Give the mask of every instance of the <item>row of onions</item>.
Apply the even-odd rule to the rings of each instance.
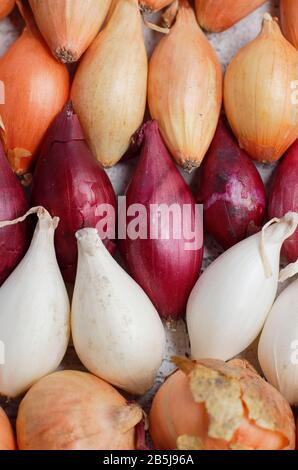
[[[275,19],[266,13],[260,35],[238,53],[229,66],[224,81],[224,103],[228,124],[220,115],[222,100],[222,75],[217,56],[197,23],[209,31],[222,31],[265,2],[251,1],[244,7],[231,5],[210,0],[195,2],[196,14],[187,1],[87,0],[55,1],[29,0],[36,22],[25,5],[17,1],[28,27],[0,61],[0,78],[5,84],[6,104],[1,105],[0,190],[0,339],[5,345],[5,364],[0,366],[0,394],[11,398],[25,394],[18,411],[15,439],[7,417],[0,409],[0,449],[145,449],[144,430],[147,426],[156,449],[295,449],[295,421],[290,405],[298,405],[296,362],[291,360],[298,331],[296,319],[297,281],[292,282],[276,300],[278,285],[298,273],[298,207],[294,198],[298,168],[298,113],[290,98],[298,62],[298,51],[284,38]],[[172,234],[168,239],[118,239],[116,232],[100,238],[104,227],[117,222],[102,206],[111,206],[117,213],[117,199],[104,167],[114,166],[130,148],[132,135],[140,147],[138,164],[127,191],[127,205],[173,204],[190,207],[186,222],[194,239],[201,241],[194,250],[185,250],[186,235],[175,240],[171,220],[165,230]],[[178,357],[172,359],[179,369],[166,380],[154,398],[148,422],[140,406],[125,399],[114,387],[136,396],[145,394],[152,386],[164,356],[165,334],[162,319],[170,322],[186,316],[193,361]],[[148,67],[140,8],[145,11],[171,6],[165,16],[170,27],[154,51]],[[203,226],[196,218],[196,201],[203,202],[206,227],[226,251],[199,276],[203,257]],[[266,206],[265,188],[252,160],[271,163],[287,152],[276,172],[269,199],[270,221],[264,225]],[[259,361],[269,384],[245,361],[232,359],[246,349],[260,334]],[[88,372],[57,371],[68,346],[71,332],[76,352]],[[189,171],[202,165],[201,178],[195,198],[174,163]],[[13,171],[21,177],[35,168],[29,204]],[[65,64],[81,59],[72,84]],[[285,33],[290,20],[290,2],[282,2]],[[113,259],[117,244],[130,275]],[[279,273],[281,249],[292,264]],[[64,281],[75,284],[71,304]],[[152,120],[143,124],[147,97]],[[33,214],[38,220],[33,235]],[[6,15],[15,2],[7,2]],[[154,220],[149,220],[149,230],[154,228]]]

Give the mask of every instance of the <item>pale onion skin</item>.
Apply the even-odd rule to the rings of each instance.
[[[13,431],[11,425],[7,416],[2,408],[0,408],[0,451],[9,450],[15,450],[15,440]]]
[[[265,3],[266,0],[195,0],[195,8],[198,21],[201,27],[206,30],[212,32],[220,32],[229,28],[246,16]]]
[[[161,450],[293,450],[295,446],[295,427],[293,415],[290,407],[284,398],[270,384],[266,383],[246,361],[236,360],[226,363],[216,360],[200,360],[195,364],[183,358],[178,358],[178,364],[181,369],[170,376],[161,387],[154,398],[149,418],[149,429],[155,448]],[[235,380],[237,394],[229,396],[220,385],[229,384],[231,377]],[[207,402],[210,395],[211,400]]]
[[[150,12],[154,11],[158,11],[165,7],[169,5],[174,1],[172,0],[139,0],[139,3],[142,10]]]
[[[144,42],[142,27],[142,21],[137,0],[119,0],[113,5],[112,13],[107,25],[99,35],[85,54],[76,74],[71,92],[71,96],[75,111],[78,115],[92,151],[103,167],[111,167],[117,163],[129,147],[131,137],[141,124],[143,120],[146,103],[147,75],[147,55]]]
[[[280,0],[280,8],[281,22],[282,30],[286,38],[298,49],[298,5],[296,0]]]
[[[77,232],[78,246],[78,268],[72,303],[72,313],[71,324],[74,347],[81,361],[89,371],[116,386],[133,394],[142,395],[152,387],[158,370],[163,360],[165,343],[165,335],[163,326],[158,314],[150,300],[141,288],[118,264],[108,252],[99,237],[96,229],[83,229]]]
[[[269,14],[265,14],[261,33],[256,39],[241,49],[228,66],[224,83],[224,101],[226,114],[233,131],[237,138],[241,147],[245,149],[252,159],[266,163],[277,161],[296,139],[298,135],[298,106],[290,101],[295,90],[291,89],[291,83],[297,81],[298,59],[298,52],[284,37],[281,32],[276,19],[272,19]]]
[[[225,252],[212,263],[203,273],[194,287],[188,301],[187,308],[187,323],[191,346],[191,354],[194,359],[199,359],[203,357],[225,360],[231,359],[246,349],[257,337],[261,331],[276,296],[278,284],[280,252],[284,240],[293,234],[297,227],[298,217],[297,213],[289,213],[278,222],[264,229],[264,242],[262,250],[262,233],[260,232],[238,243]]]
[[[199,166],[210,144],[216,130],[222,99],[222,78],[221,69],[215,52],[198,25],[193,11],[188,2],[183,1],[180,5],[176,21],[169,34],[164,36],[153,52],[149,67],[148,96],[149,107],[152,118],[158,121],[160,131],[172,155],[178,164],[189,171]]]
[[[25,29],[22,35],[11,47],[0,61],[0,79],[5,85],[5,104],[0,104],[0,115],[2,119],[4,128],[1,124],[1,137],[11,165],[13,170],[20,175],[29,171],[45,133],[57,113],[61,110],[68,98],[70,80],[66,66],[59,63],[51,54],[43,40],[27,29]]]
[[[135,450],[135,427],[142,419],[142,410],[136,405],[127,405],[126,400],[110,385],[102,380],[87,373],[69,370],[56,372],[43,378],[32,387],[21,402],[18,413],[16,426],[18,446],[20,450]]]
[[[1,0],[0,9],[0,20],[6,17],[11,12],[15,5],[15,0]]]
[[[16,397],[28,390],[31,385],[43,376],[55,370],[61,362],[64,356],[68,345],[70,333],[70,306],[67,292],[57,263],[54,246],[54,232],[58,222],[56,218],[52,219],[45,209],[39,207],[38,212],[39,220],[30,247],[24,258],[2,286],[0,290],[0,339],[5,345],[5,363],[0,365],[0,395],[11,397]]]
[[[87,49],[95,38],[101,27],[109,10],[112,0],[29,0],[37,24],[52,52],[57,59],[64,63],[76,62]]]

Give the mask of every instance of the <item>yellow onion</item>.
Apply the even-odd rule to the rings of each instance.
[[[189,171],[199,166],[210,144],[216,129],[222,100],[222,79],[220,66],[215,53],[205,36],[198,26],[194,12],[186,0],[181,0],[176,21],[169,34],[165,36],[157,46],[150,61],[149,71],[148,98],[151,116],[158,121],[159,128],[166,143],[176,162]]]
[[[7,450],[15,450],[15,440],[13,432],[11,425],[7,416],[2,408],[0,408],[0,451]]]
[[[100,379],[87,373],[75,371],[59,371],[43,378],[34,385],[25,396],[20,405],[17,418],[17,442],[20,450],[130,450],[135,449],[136,441],[135,427],[142,419],[143,414],[141,408],[134,404],[129,405],[125,400],[112,386]]]
[[[219,32],[227,29],[265,3],[266,0],[195,0],[195,7],[198,20],[201,27],[208,31],[215,32]]]
[[[167,6],[173,2],[173,0],[139,0],[139,4],[140,4],[142,10],[151,12],[152,11],[158,11]]]
[[[233,360],[227,363],[217,360],[203,360],[195,363],[183,358],[175,358],[175,362],[179,366],[180,370],[171,375],[161,387],[155,396],[150,414],[150,434],[157,449],[171,450],[175,449],[184,450],[286,450],[295,448],[295,426],[293,414],[289,405],[279,392],[261,378],[256,372],[246,361],[239,360]]]
[[[56,115],[61,109],[69,97],[69,76],[66,66],[57,62],[51,54],[40,36],[26,27],[21,36],[12,46],[0,61],[0,80],[4,83],[5,104],[0,104],[1,126],[1,138],[12,168],[18,174],[24,174],[29,170],[41,142],[47,129]]]
[[[262,30],[258,37],[240,50],[228,67],[225,78],[224,87],[224,98],[226,115],[241,147],[245,149],[253,159],[263,162],[272,162],[278,160],[289,147],[298,138],[298,116],[297,93],[298,65],[298,52],[283,36],[276,20],[266,13],[264,17]]]
[[[90,45],[96,36],[105,19],[112,1],[110,0],[29,0],[30,5],[34,14],[38,26],[52,52],[61,62],[68,63],[77,61]]]
[[[298,49],[298,5],[297,0],[281,0],[280,6],[281,22],[283,32],[286,38]]]
[[[111,167],[117,163],[129,147],[131,137],[142,123],[144,115],[146,103],[147,73],[147,58],[142,29],[142,20],[137,0],[118,0],[114,4],[108,24],[100,34],[85,54],[76,74],[73,85],[71,95],[75,111],[78,115],[93,153],[104,167]]]
[[[2,19],[6,17],[11,12],[14,7],[15,3],[15,0],[1,0],[0,9],[0,19]]]

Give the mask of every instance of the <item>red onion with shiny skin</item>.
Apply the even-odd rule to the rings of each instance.
[[[203,256],[203,232],[200,218],[195,222],[195,200],[188,187],[172,160],[161,138],[156,121],[149,121],[144,128],[144,141],[139,163],[128,189],[126,203],[128,208],[133,204],[141,204],[146,207],[148,228],[147,233],[153,228],[153,219],[150,215],[150,204],[164,204],[170,206],[176,203],[181,210],[184,204],[189,206],[189,217],[183,217],[180,226],[184,225],[184,231],[181,229],[181,236],[176,239],[173,231],[180,228],[173,225],[174,218],[169,217],[164,228],[169,235],[169,239],[163,239],[160,235],[154,239],[146,238],[133,240],[128,237],[124,240],[119,241],[120,250],[126,262],[132,277],[140,284],[155,306],[161,317],[170,320],[176,320],[184,315],[187,301],[190,293],[199,275]],[[185,233],[189,228],[194,231],[198,243],[195,250],[186,250],[186,242]],[[127,215],[126,219],[127,227],[132,218]]]
[[[270,218],[277,217],[281,217],[289,211],[298,212],[298,139],[293,145],[292,145],[275,171],[269,197],[268,214]],[[298,230],[296,230],[293,235],[284,242],[282,249],[282,254],[287,258],[289,262],[295,262],[298,258]]]
[[[77,262],[77,245],[75,235],[77,230],[87,227],[98,228],[100,222],[106,214],[99,214],[99,209],[102,204],[108,204],[113,207],[116,215],[116,197],[108,176],[95,160],[88,147],[77,116],[73,111],[71,105],[67,105],[62,113],[57,116],[46,137],[33,179],[32,204],[44,206],[52,216],[60,216],[60,222],[55,235],[55,245],[58,262],[65,280],[72,283],[75,279]],[[106,245],[110,252],[114,252],[114,244],[107,239]],[[114,221],[109,217],[110,223]]]
[[[18,179],[14,174],[9,165],[1,143],[0,144],[0,220],[3,221],[15,219],[23,215],[28,209],[28,204],[22,186]],[[0,228],[0,286],[15,268],[24,255],[28,247],[28,224],[23,222],[12,226]]]
[[[264,217],[266,198],[264,185],[256,168],[244,150],[240,149],[236,141],[227,127],[223,119],[220,119],[215,136],[203,163],[200,184],[198,194],[198,201],[204,205],[204,226],[223,248],[227,249],[245,238],[250,231],[261,224]]]

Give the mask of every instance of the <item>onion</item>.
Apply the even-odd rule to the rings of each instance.
[[[222,119],[219,124],[213,141],[203,163],[201,178],[198,194],[198,201],[204,205],[204,224],[211,235],[226,249],[239,242],[247,236],[250,226],[259,226],[262,222],[264,216],[266,201],[265,189],[261,177],[245,151],[241,150],[226,127]]]
[[[295,448],[295,428],[293,415],[290,407],[280,393],[262,379],[246,361],[234,360],[226,364],[217,360],[201,360],[195,363],[183,358],[176,358],[176,362],[180,369],[168,378],[158,391],[154,399],[150,414],[150,433],[156,449],[175,450],[287,450]]]
[[[121,395],[109,384],[89,374],[76,371],[59,371],[43,378],[32,387],[20,404],[17,420],[17,438],[19,450],[135,450],[135,427],[142,419],[142,410],[135,404],[129,405]]]
[[[219,32],[229,28],[237,22],[248,15],[260,6],[266,2],[266,0],[242,0],[238,1],[232,0],[195,0],[195,7],[198,20],[202,28],[212,32]]]
[[[21,184],[10,168],[1,143],[0,144],[0,220],[9,220],[14,219],[24,214],[28,208],[28,204],[25,197]],[[24,255],[28,246],[28,231],[26,223],[22,223],[14,226],[0,228],[0,286],[11,273]]]
[[[172,0],[139,0],[139,3],[142,10],[151,12],[154,11],[158,11],[165,7],[169,5],[174,1]]]
[[[32,204],[38,206],[44,206],[52,216],[58,216],[61,220],[55,235],[55,243],[57,258],[65,280],[73,283],[75,279],[77,260],[77,245],[75,235],[76,231],[85,227],[92,227],[100,229],[104,222],[115,230],[116,198],[113,188],[105,172],[100,167],[92,155],[87,145],[79,122],[70,104],[57,117],[49,130],[38,161],[37,168],[34,174],[32,194]],[[113,251],[114,246],[110,244],[109,248]],[[106,212],[109,207],[110,211]]]
[[[170,151],[177,163],[185,169],[190,171],[199,166],[210,144],[215,132],[221,106],[222,90],[221,69],[214,50],[199,27],[192,9],[186,0],[181,0],[179,9],[175,23],[169,34],[162,39],[155,49],[150,62],[148,88],[148,99],[151,116],[158,121],[160,131]]]
[[[15,5],[15,0],[1,0],[0,11],[0,19],[2,19],[6,17],[11,12]]]
[[[0,79],[5,85],[5,104],[0,104],[1,126],[1,137],[11,165],[14,171],[20,175],[29,171],[40,144],[49,125],[68,99],[69,89],[69,75],[65,66],[58,63],[50,53],[46,45],[38,34],[26,27],[21,36],[11,47],[0,61]]]
[[[53,54],[62,62],[67,63],[77,61],[90,45],[96,36],[105,19],[112,1],[110,0],[28,0],[33,11],[38,26]]]
[[[297,0],[280,0],[280,7],[281,23],[283,32],[286,38],[298,49],[298,17]]]
[[[75,110],[79,118],[93,153],[104,167],[110,167],[116,164],[127,150],[132,136],[142,123],[146,104],[147,76],[147,55],[144,42],[142,27],[142,20],[137,0],[116,0],[107,25],[87,51],[76,73],[71,94]]]
[[[0,451],[9,450],[15,450],[15,441],[13,431],[11,425],[7,416],[3,410],[4,409],[0,408]]]
[[[139,164],[128,189],[126,197],[127,208],[140,203],[145,209],[147,214],[146,221],[148,237],[134,239],[129,236],[120,241],[121,252],[134,279],[139,283],[151,300],[162,317],[168,320],[175,320],[184,315],[187,301],[190,293],[199,275],[203,253],[203,238],[201,222],[196,217],[195,201],[187,185],[175,166],[161,139],[156,121],[147,122],[144,132],[144,142]],[[164,222],[158,218],[162,216],[162,204],[169,212]],[[158,212],[150,215],[150,209],[153,204],[158,205]],[[151,239],[150,234],[153,229],[157,231],[158,237]],[[133,218],[127,216],[127,228]],[[192,249],[186,247],[196,241]],[[188,213],[183,216],[183,210],[188,209]],[[176,210],[170,218],[171,209]],[[175,238],[174,233],[181,234]]]
[[[270,192],[268,210],[269,217],[281,217],[289,211],[298,212],[298,139],[290,148],[281,162],[275,171],[274,177]],[[290,262],[294,262],[298,257],[298,230],[296,230],[293,235],[286,240],[285,241],[282,247],[282,253]]]
[[[272,162],[278,160],[289,147],[298,138],[298,108],[295,102],[297,92],[293,87],[297,80],[298,58],[298,52],[283,36],[276,20],[267,13],[264,16],[262,31],[257,38],[245,46],[238,52],[229,65],[226,72],[224,86],[224,97],[226,114],[233,131],[237,138],[241,147],[245,149],[251,158],[263,162]]]

